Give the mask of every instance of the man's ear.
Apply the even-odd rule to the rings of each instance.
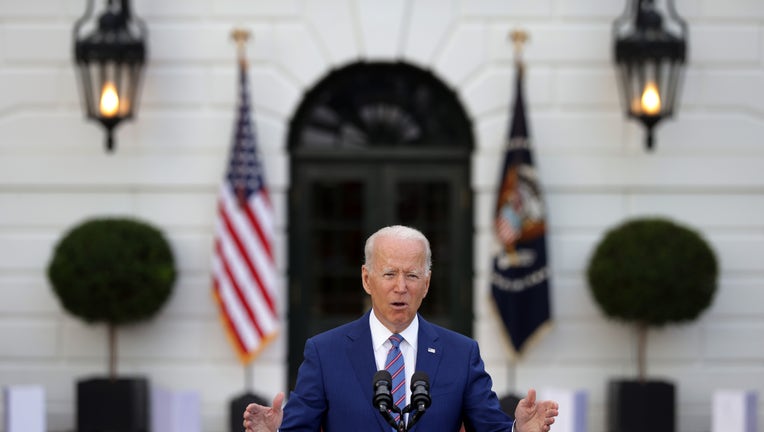
[[[370,276],[369,271],[366,266],[367,265],[362,265],[362,284],[364,289],[367,294],[371,295],[370,288],[369,290],[368,283],[368,279]]]

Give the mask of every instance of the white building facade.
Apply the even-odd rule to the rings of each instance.
[[[645,151],[643,128],[623,117],[612,62],[611,22],[623,11],[624,2],[545,0],[256,0],[134,1],[133,9],[149,26],[149,56],[137,119],[116,128],[116,152],[105,154],[101,127],[82,119],[72,58],[72,26],[85,9],[85,1],[64,0],[0,1],[0,385],[42,384],[46,391],[47,425],[54,432],[74,430],[74,389],[78,378],[106,373],[106,327],[89,326],[63,312],[44,275],[54,245],[67,229],[93,215],[138,216],[162,228],[173,246],[180,272],[172,298],[155,319],[119,330],[119,371],[126,375],[144,375],[162,387],[198,391],[201,396],[203,431],[227,431],[228,402],[244,390],[245,373],[220,326],[209,283],[216,195],[228,155],[236,101],[236,48],[229,35],[234,27],[246,28],[254,35],[247,48],[254,118],[277,218],[276,257],[282,278],[279,303],[283,316],[287,316],[287,233],[290,162],[287,140],[290,120],[305,94],[333,69],[360,61],[402,61],[432,72],[457,94],[473,124],[474,142],[470,187],[474,195],[473,286],[474,332],[497,393],[545,387],[583,389],[589,393],[589,432],[604,432],[607,380],[636,374],[635,336],[627,326],[605,319],[588,292],[584,271],[593,247],[606,229],[632,216],[661,214],[698,228],[716,251],[721,271],[714,305],[695,322],[652,331],[649,337],[648,374],[677,383],[678,432],[710,431],[712,393],[720,388],[764,391],[764,225],[764,6],[759,0],[677,0],[677,9],[690,25],[689,60],[677,114],[656,128],[656,150]],[[507,34],[519,26],[531,34],[523,55],[527,65],[526,98],[536,161],[548,209],[548,246],[552,277],[552,327],[521,359],[513,359],[490,298],[488,277],[494,245],[492,215],[513,90],[513,50]],[[251,386],[267,399],[287,388],[287,321],[278,337],[252,364]]]

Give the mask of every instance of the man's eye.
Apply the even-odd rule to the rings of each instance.
[[[415,280],[419,279],[419,275],[417,274],[409,274],[408,273],[407,278],[411,280]]]

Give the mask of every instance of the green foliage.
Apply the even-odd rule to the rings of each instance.
[[[668,323],[694,320],[711,304],[716,288],[718,268],[714,252],[699,234],[692,230],[665,219],[657,218],[641,218],[628,221],[608,231],[596,248],[589,262],[587,274],[590,289],[594,297],[606,315],[615,319],[651,326],[661,326]]]
[[[48,270],[48,277],[65,310],[87,322],[104,322],[115,325],[144,320],[154,315],[166,301],[171,293],[176,276],[174,260],[169,244],[159,230],[141,221],[121,218],[106,218],[89,220],[75,227],[62,238],[56,246]]]

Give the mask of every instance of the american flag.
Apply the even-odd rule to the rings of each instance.
[[[273,211],[264,177],[262,161],[258,154],[254,128],[251,118],[249,92],[245,65],[240,65],[239,102],[235,131],[227,171],[219,192],[212,267],[214,295],[220,307],[221,319],[242,362],[248,364],[274,338],[278,330],[279,320],[275,301],[277,277],[272,247],[274,228]]]

